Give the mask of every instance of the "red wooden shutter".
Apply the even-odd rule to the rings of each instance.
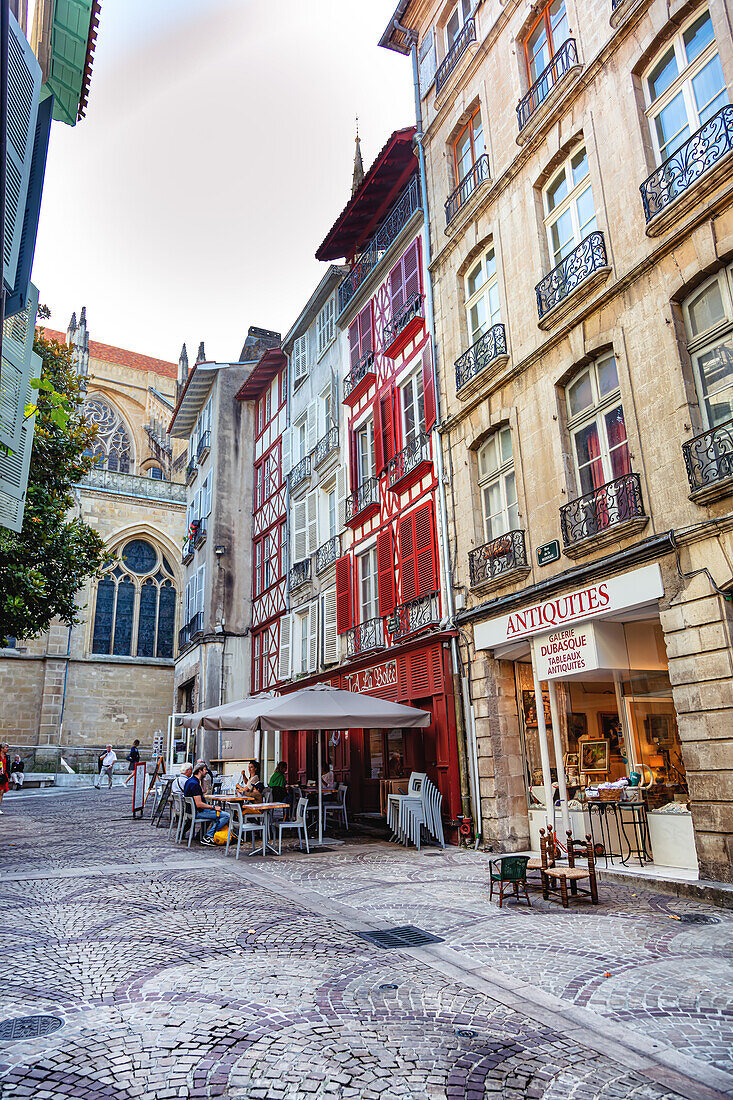
[[[349,450],[350,484],[352,492],[356,492],[359,486],[358,453],[357,450],[357,436],[355,431],[351,429],[349,435]]]
[[[386,459],[385,457],[383,443],[383,429],[381,415],[381,402],[377,398],[373,403],[373,430],[375,457],[375,469],[377,476],[381,473],[384,468]]]
[[[401,583],[401,598],[403,603],[415,599],[417,594],[416,581],[414,525],[414,512],[401,518],[399,522],[399,540]]]
[[[382,397],[380,402],[381,408],[380,410],[381,416],[383,447],[383,454],[385,465],[396,454],[395,445],[394,416],[394,390],[390,390],[388,394]]]
[[[359,359],[359,323],[358,318],[349,326],[349,341],[350,365],[353,370]]]
[[[392,530],[388,528],[379,532],[377,538],[377,560],[379,604],[379,613],[382,618],[394,611],[396,600],[395,568],[394,561]]]
[[[351,565],[349,556],[345,555],[336,561],[336,603],[337,633],[342,634],[353,626],[352,605]]]
[[[402,260],[404,284],[404,296],[405,302],[409,302],[420,293],[419,240],[416,239],[404,255]]]
[[[430,594],[437,590],[437,568],[434,518],[432,500],[416,508],[412,515],[414,519],[414,536],[416,587],[418,597]]]
[[[363,357],[366,353],[371,352],[373,347],[372,334],[372,319],[371,300],[359,314],[360,346],[360,357]]]
[[[432,357],[430,340],[428,340],[423,351],[422,364],[422,372],[425,418],[425,428],[427,432],[435,425],[437,418],[435,384],[432,366]]]
[[[400,312],[405,300],[403,263],[401,259],[390,274],[389,278],[391,311],[391,315],[393,318]]]

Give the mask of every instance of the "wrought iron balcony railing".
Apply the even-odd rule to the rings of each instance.
[[[455,361],[456,381],[457,392],[496,359],[507,354],[507,347],[505,326],[501,323],[497,323],[489,329],[464,353]]]
[[[541,105],[555,86],[570,68],[578,63],[577,45],[574,39],[570,38],[565,41],[517,105],[518,126],[520,131],[524,128],[534,113]]]
[[[561,507],[560,511],[561,527],[564,545],[568,547],[630,520],[645,517],[640,484],[640,475],[631,472],[613,480]]]
[[[146,498],[156,500],[163,500],[174,503],[185,504],[186,498],[186,487],[182,483],[123,473],[102,468],[93,468],[79,484],[82,489],[86,487],[109,493]]]
[[[420,432],[411,440],[405,448],[389,461],[387,468],[388,480],[390,488],[394,486],[414,471],[422,462],[430,462],[431,458],[430,445],[430,436],[426,433]]]
[[[308,558],[297,562],[292,566],[289,572],[289,587],[292,589],[299,587],[311,579],[311,560]]]
[[[607,267],[607,257],[604,238],[601,231],[595,230],[589,234],[544,278],[536,286],[536,293],[538,313],[540,319],[568,296],[574,290],[596,272]]]
[[[313,454],[313,462],[316,467],[321,463],[332,453],[338,449],[339,439],[338,425],[334,425],[329,430],[316,444]]]
[[[353,658],[364,652],[384,647],[384,632],[383,623],[380,618],[372,618],[356,625],[346,632],[347,658]]]
[[[690,488],[693,493],[733,477],[733,419],[696,436],[682,445]]]
[[[469,557],[470,582],[472,586],[483,584],[513,570],[528,567],[523,530],[512,530],[471,551]]]
[[[341,551],[341,542],[340,535],[337,534],[317,548],[315,555],[315,570],[316,574],[322,573],[334,563],[340,555]]]
[[[195,537],[193,534],[183,543],[182,558],[182,563],[185,564],[193,559],[195,550]]]
[[[207,534],[207,526],[205,518],[202,518],[197,521],[196,529],[193,537],[195,546],[198,547],[205,541]]]
[[[195,458],[193,458],[187,463],[185,475],[186,484],[189,484],[193,480],[197,473],[198,466]]]
[[[209,453],[211,444],[211,434],[210,430],[206,430],[202,435],[198,443],[196,455],[197,461],[199,462]]]
[[[351,522],[372,505],[379,505],[379,484],[377,478],[372,477],[365,480],[353,494],[347,496],[345,504],[345,517],[347,523]]]
[[[179,651],[183,650],[190,642],[190,634],[189,625],[187,624],[178,630],[178,645]]]
[[[469,172],[465,175],[456,188],[445,202],[445,209],[446,225],[450,224],[451,221],[468,200],[480,183],[490,178],[488,155],[484,153],[478,158]]]
[[[393,614],[387,617],[385,621],[388,631],[394,639],[401,639],[439,622],[440,618],[438,594],[432,593],[397,606]]]
[[[311,474],[311,457],[309,453],[293,467],[288,476],[289,486],[292,491],[300,483]]]
[[[203,632],[204,628],[204,616],[202,611],[198,611],[190,620],[188,626],[190,638],[192,639]]]
[[[346,402],[353,392],[364,378],[368,374],[374,372],[374,356],[373,352],[367,352],[361,358],[352,370],[344,377],[343,394],[343,398]]]
[[[420,206],[420,196],[417,175],[414,175],[401,193],[365,248],[356,259],[351,270],[338,287],[338,302],[339,314],[345,308],[358,289],[381,260],[385,253],[415,212]]]
[[[413,319],[418,318],[424,319],[424,295],[418,294],[411,298],[390,321],[385,324],[383,331],[383,345],[385,349],[391,346],[404,331]]]
[[[646,222],[650,221],[693,185],[697,180],[733,149],[733,106],[727,104],[701,127],[648,177],[640,187]]]
[[[435,91],[437,95],[445,84],[463,54],[471,42],[476,41],[475,19],[471,17],[466,21],[446,56],[437,70],[435,80]]]

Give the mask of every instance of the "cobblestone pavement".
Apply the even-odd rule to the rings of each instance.
[[[601,906],[579,905],[566,912],[534,892],[532,908],[488,904],[486,856],[454,850],[416,853],[380,843],[349,844],[308,856],[292,850],[280,858],[227,860],[221,850],[176,847],[162,831],[129,817],[129,792],[7,796],[0,824],[3,870],[0,910],[2,973],[0,1020],[52,1014],[64,1025],[45,1037],[0,1042],[0,1098],[111,1100],[221,1097],[271,1100],[352,1097],[357,1100],[527,1098],[547,1100],[686,1097],[701,1100],[732,1096],[730,974],[732,914],[643,889],[601,885]],[[384,951],[352,932],[414,923],[445,940],[423,948]],[[673,919],[684,915],[713,916],[719,923],[699,926]]]

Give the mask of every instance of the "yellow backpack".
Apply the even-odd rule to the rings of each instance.
[[[214,833],[213,838],[215,844],[220,845],[226,845],[229,834],[229,823]]]

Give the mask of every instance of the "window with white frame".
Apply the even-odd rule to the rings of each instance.
[[[493,433],[478,451],[479,486],[481,498],[485,542],[489,542],[503,534],[518,528],[518,515],[517,496],[511,432],[508,426]]]
[[[568,422],[579,492],[582,496],[631,472],[630,459],[615,356],[608,353],[580,371],[565,388]]]
[[[326,492],[327,539],[333,539],[338,533],[338,512],[336,486],[332,486]]]
[[[255,595],[259,595],[268,589],[277,577],[276,561],[277,549],[276,534],[272,532],[267,534],[254,543],[254,583]]]
[[[331,385],[320,394],[318,413],[318,436],[320,440],[327,435],[332,425],[331,419],[332,413],[332,400]]]
[[[493,246],[486,251],[470,269],[465,278],[466,309],[470,346],[475,343],[494,325],[501,321],[501,310],[499,298],[496,257],[495,250]]]
[[[335,332],[335,296],[331,295],[317,316],[317,322],[316,326],[317,334],[317,351],[319,357],[323,354],[334,338]]]
[[[706,10],[697,14],[678,32],[646,73],[644,83],[648,116],[656,158],[659,163],[667,159],[698,129],[729,102],[725,81],[709,12]]]
[[[207,474],[201,489],[200,512],[199,518],[205,518],[209,516],[211,512],[211,496],[212,476],[211,471]]]
[[[590,233],[597,228],[597,223],[586,149],[582,147],[570,155],[543,191],[544,213],[552,266],[556,266]]]
[[[471,0],[459,0],[459,2],[452,11],[447,20],[445,26],[445,54],[449,53],[456,41],[466,21],[470,17],[471,11]]]
[[[308,336],[307,333],[294,341],[292,354],[293,368],[293,379],[296,386],[307,376],[308,370],[307,354],[308,348]]]
[[[362,487],[375,473],[375,458],[373,422],[370,418],[356,430],[356,457],[358,485]]]
[[[360,622],[364,623],[379,616],[378,600],[377,555],[376,546],[358,556]]]
[[[421,434],[425,433],[425,414],[422,370],[418,369],[401,387],[401,402],[403,422],[403,441],[406,448],[414,444]]]
[[[715,275],[694,292],[684,303],[684,313],[688,339],[688,348],[693,365],[704,427],[709,429],[733,419],[733,265]]]
[[[304,417],[301,421],[295,424],[293,428],[292,443],[292,462],[294,467],[307,456],[307,418]]]

